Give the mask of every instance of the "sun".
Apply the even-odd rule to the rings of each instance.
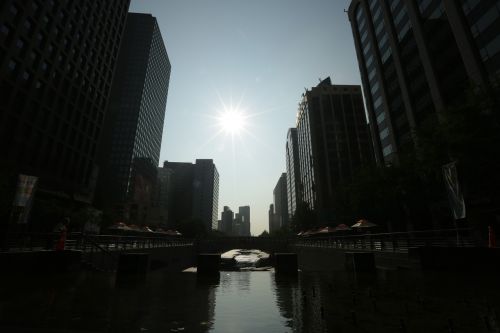
[[[246,121],[246,117],[243,111],[238,109],[228,108],[218,114],[217,118],[217,122],[221,129],[224,133],[232,135],[239,134],[245,129]]]

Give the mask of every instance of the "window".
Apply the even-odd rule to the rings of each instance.
[[[385,112],[382,112],[382,113],[378,115],[376,119],[377,123],[378,124],[383,123],[381,122],[385,120]]]
[[[389,134],[389,129],[387,128],[383,129],[385,130],[380,131],[379,135],[381,140],[384,140]]]
[[[8,66],[9,70],[12,72],[16,70],[17,66],[17,62],[13,61],[15,60],[10,60]]]
[[[24,44],[25,44],[23,40],[19,39],[16,42],[16,47],[20,49],[23,49],[24,48]]]
[[[392,153],[393,151],[393,149],[392,144],[387,145],[384,149],[383,147],[383,156],[385,157]]]

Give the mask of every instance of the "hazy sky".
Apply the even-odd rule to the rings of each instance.
[[[285,159],[286,130],[295,126],[297,107],[304,89],[314,86],[322,79],[330,75],[334,84],[361,84],[350,26],[346,12],[350,1],[338,0],[132,0],[130,11],[150,13],[157,18],[172,66],[160,160],[193,162],[198,158],[210,158],[214,160],[220,176],[219,199],[219,218],[222,207],[227,204],[236,212],[239,206],[251,205],[251,231],[255,236],[268,228],[268,209],[273,200],[273,190],[282,172],[286,172]],[[246,120],[245,129],[232,136],[221,131],[216,119],[218,112],[231,105],[231,100],[233,105],[249,116]]]

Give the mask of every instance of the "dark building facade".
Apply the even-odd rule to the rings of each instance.
[[[205,226],[206,230],[215,230],[217,227],[218,218],[219,176],[216,166],[211,159],[197,159],[194,167],[193,200],[193,217],[202,220]]]
[[[233,231],[234,218],[234,214],[232,210],[227,206],[224,206],[223,210],[221,214],[221,229],[219,230],[229,235],[233,235],[234,229]]]
[[[197,159],[195,164],[190,163],[165,161],[163,168],[171,171],[170,179],[171,189],[168,190],[172,197],[168,199],[169,205],[169,224],[174,226],[192,219],[202,220],[206,230],[217,229],[217,219],[219,187],[219,175],[216,167],[212,159]]]
[[[154,166],[158,166],[169,81],[171,67],[164,43],[155,17],[148,14],[129,13],[119,54],[117,66],[117,73],[113,82],[100,159],[102,171],[99,183],[99,191],[104,208],[114,210],[123,205],[127,205],[130,198],[132,165],[135,158],[149,158]]]
[[[356,171],[362,167],[371,163],[373,159],[372,145],[366,120],[360,86],[352,85],[332,85],[329,78],[322,81],[318,86],[306,91],[300,104],[297,120],[297,126],[302,193],[302,200],[309,204],[310,208],[316,211],[321,222],[335,219],[335,187],[342,183],[350,182]]]
[[[240,228],[240,236],[251,236],[250,225],[251,227],[250,220],[250,206],[240,206],[239,208]]]
[[[289,220],[288,215],[288,209],[287,186],[287,173],[282,173],[275,187],[273,192],[274,204],[274,209],[275,227],[278,229],[289,226],[288,225]]]
[[[286,153],[286,163],[287,185],[288,213],[289,218],[292,218],[295,213],[297,206],[302,201],[301,188],[302,190],[301,179],[299,157],[297,129],[295,128],[290,128],[287,134]]]
[[[473,84],[487,87],[498,75],[500,60],[500,21],[499,6],[495,1],[477,0],[473,1],[431,0],[353,0],[348,11],[354,38],[376,158],[379,164],[397,163],[403,154],[412,153],[416,143],[415,130],[425,121],[436,121],[440,110],[464,102],[465,91]]]
[[[44,193],[80,202],[91,203],[98,170],[96,160],[98,145],[102,130],[129,4],[129,0],[103,1],[17,1],[5,0],[0,2],[0,145],[2,152],[1,166],[3,176],[21,173],[39,177],[38,194]]]
[[[268,212],[268,217],[269,233],[271,234],[278,229],[276,225],[276,222],[274,208],[274,204],[270,204]]]

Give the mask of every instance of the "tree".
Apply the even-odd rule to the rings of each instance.
[[[265,230],[257,237],[269,237],[269,234],[267,230]]]

